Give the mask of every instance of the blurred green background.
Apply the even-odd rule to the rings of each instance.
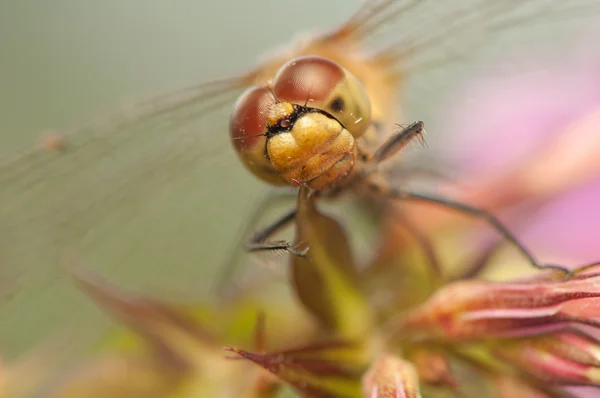
[[[246,2],[235,1],[159,0],[99,1],[57,0],[50,2],[24,0],[0,3],[0,156],[7,156],[23,146],[33,144],[42,131],[66,129],[109,111],[116,103],[243,71],[274,46],[284,44],[301,31],[333,26],[350,16],[361,2],[357,0],[305,0],[300,3],[265,0]],[[222,121],[218,128],[209,119],[195,144],[211,148],[205,162],[197,162],[187,176],[153,192],[135,218],[124,223],[116,211],[84,235],[74,249],[77,259],[124,286],[169,294],[173,297],[200,297],[208,291],[218,266],[223,263],[239,238],[240,228],[266,188],[240,167],[228,144],[224,127],[229,109],[214,115]],[[50,259],[39,259],[38,269],[15,270],[27,287],[0,309],[0,350],[10,356],[21,352],[52,330],[66,323],[74,323],[84,334],[101,331],[107,320],[69,284]],[[435,108],[453,87],[469,74],[473,64],[424,78],[408,89],[420,93],[409,105],[408,116],[426,120],[436,135],[429,138],[430,154],[440,149],[441,135],[434,127],[443,125]],[[546,31],[534,40],[549,45],[568,43],[568,36],[558,24],[552,36]],[[505,51],[501,43],[486,49],[488,55]],[[32,232],[31,240],[50,239]],[[24,238],[22,250],[27,250],[28,241]]]

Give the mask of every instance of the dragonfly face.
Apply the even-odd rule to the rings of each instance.
[[[325,189],[341,182],[352,173],[357,154],[356,139],[361,137],[370,126],[370,106],[369,97],[359,81],[342,67],[327,59],[315,56],[294,58],[280,69],[269,87],[254,87],[245,92],[236,103],[230,121],[230,133],[234,147],[243,163],[258,177],[277,184],[282,180],[295,185],[304,184],[314,189]]]

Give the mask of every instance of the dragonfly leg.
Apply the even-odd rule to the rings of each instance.
[[[288,225],[295,220],[297,211],[295,207],[269,225],[253,234],[246,243],[246,250],[250,252],[265,251],[272,251],[283,250],[295,255],[302,257],[306,255],[307,249],[297,250],[292,243],[285,241],[269,241],[268,239],[277,232]]]
[[[216,279],[216,291],[221,293],[230,282],[234,275],[238,257],[242,252],[239,248],[258,222],[260,217],[264,215],[265,210],[274,205],[275,203],[296,198],[296,194],[283,193],[277,194],[271,192],[263,198],[258,205],[252,212],[253,215],[242,230],[241,236],[237,239],[236,239],[234,247],[230,250],[229,255],[223,264],[219,268],[219,274]],[[254,233],[253,237],[259,235]],[[275,233],[277,231],[273,231],[271,234]],[[264,239],[268,239],[267,235]],[[253,240],[251,238],[248,243]],[[282,229],[284,226],[280,226]]]
[[[391,198],[400,200],[430,203],[451,209],[467,215],[482,219],[498,232],[503,238],[514,246],[530,263],[534,268],[542,270],[556,270],[564,273],[567,277],[571,275],[571,271],[567,268],[559,265],[549,265],[538,262],[534,256],[498,218],[488,211],[459,202],[444,198],[432,196],[427,194],[418,193],[405,190],[401,190],[374,183],[368,183],[368,188],[374,192],[385,195]]]
[[[410,143],[413,139],[417,138],[423,143],[424,143],[423,139],[424,125],[420,120],[405,127],[400,131],[396,133],[386,140],[367,161],[372,164],[377,165],[393,156]]]

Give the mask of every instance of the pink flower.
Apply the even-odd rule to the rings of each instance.
[[[452,94],[444,113],[445,153],[450,162],[459,172],[459,181],[468,185],[458,188],[455,196],[465,201],[495,211],[511,210],[505,215],[508,225],[517,231],[525,244],[548,258],[559,259],[572,263],[584,263],[597,260],[597,237],[600,233],[600,213],[597,209],[600,197],[600,54],[589,54],[589,45],[586,51],[574,49],[568,54],[561,53],[532,59],[530,54],[518,58],[528,62],[513,69],[526,72],[510,74],[486,70],[486,74],[472,79],[468,85]]]
[[[599,341],[588,334],[578,331],[566,331],[544,336],[540,336],[516,340],[511,342],[504,342],[492,350],[497,357],[514,365],[522,371],[546,383],[569,385],[596,385],[600,383],[600,346]]]
[[[410,312],[403,320],[400,333],[404,336],[411,335],[417,340],[470,341],[482,339],[518,337],[547,334],[588,325],[600,328],[600,323],[593,319],[600,316],[600,274],[586,270],[568,280],[550,280],[540,278],[525,282],[496,283],[476,280],[455,282],[440,289],[427,301]]]

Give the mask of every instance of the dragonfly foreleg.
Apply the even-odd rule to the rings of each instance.
[[[221,292],[225,290],[226,285],[230,283],[234,273],[237,258],[240,253],[239,247],[245,242],[259,220],[266,210],[278,202],[292,198],[293,199],[297,198],[295,194],[284,193],[276,194],[271,192],[264,197],[253,211],[253,215],[242,230],[241,236],[235,241],[235,246],[230,250],[229,255],[225,262],[219,267],[219,274],[216,280],[216,286],[217,292]],[[267,235],[264,239],[268,239]]]
[[[295,246],[290,242],[286,241],[267,241],[270,237],[295,220],[297,211],[296,209],[292,209],[269,225],[253,234],[246,243],[246,250],[250,252],[265,251],[272,251],[283,250],[288,252],[291,254],[303,257],[307,254],[308,249],[297,250]]]
[[[393,156],[410,143],[413,139],[418,138],[423,142],[424,123],[420,121],[417,121],[405,127],[400,131],[394,134],[377,149],[373,156],[367,159],[367,162],[377,165],[389,158]]]

